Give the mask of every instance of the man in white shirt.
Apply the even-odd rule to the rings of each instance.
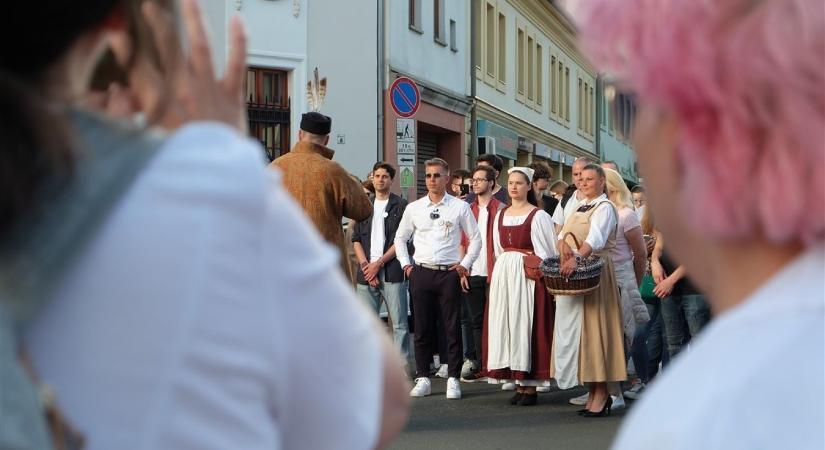
[[[470,277],[462,279],[462,285],[465,291],[466,305],[469,313],[473,339],[478,361],[474,362],[472,371],[462,378],[465,382],[472,382],[483,378],[479,370],[482,357],[482,334],[485,305],[488,295],[490,277],[492,273],[493,249],[493,223],[497,212],[507,206],[493,196],[493,187],[495,183],[496,171],[490,166],[478,166],[472,176],[473,193],[477,194],[470,208],[478,223],[479,232],[481,236],[481,249],[478,257],[473,264],[470,270]]]
[[[572,175],[574,183],[577,189],[564,196],[556,208],[553,214],[553,219],[557,234],[560,232],[566,220],[571,214],[577,210],[584,198],[578,190],[581,180],[582,171],[585,166],[593,162],[585,157],[580,157],[575,160],[572,166]]]
[[[409,354],[409,344],[407,295],[402,268],[396,256],[394,238],[408,201],[389,191],[397,169],[385,162],[377,162],[373,168],[373,185],[375,189],[375,197],[373,203],[373,215],[367,219],[356,224],[352,236],[353,247],[359,264],[357,272],[357,293],[374,310],[378,313],[383,296],[392,324],[394,342],[406,362]]]
[[[481,251],[481,240],[476,221],[467,203],[447,194],[446,189],[449,179],[449,166],[443,159],[433,158],[425,162],[425,177],[428,195],[408,205],[395,237],[396,254],[410,282],[410,292],[413,305],[414,331],[414,347],[416,363],[416,385],[409,394],[414,397],[423,397],[431,394],[431,386],[429,378],[429,364],[432,354],[435,320],[439,313],[445,328],[448,371],[447,390],[446,395],[448,399],[460,399],[461,393],[458,379],[462,363],[462,347],[460,329],[460,313],[461,279],[469,275],[469,269]],[[415,263],[410,259],[406,244],[414,235]],[[469,242],[467,251],[462,259],[460,252],[462,234],[466,235]]]

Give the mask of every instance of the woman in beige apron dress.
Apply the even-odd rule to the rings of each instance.
[[[607,382],[624,381],[627,377],[625,368],[619,293],[609,252],[615,244],[617,217],[615,209],[604,194],[605,176],[603,169],[596,165],[590,164],[583,169],[580,190],[585,199],[580,208],[569,217],[561,231],[558,244],[562,260],[562,273],[570,274],[575,268],[573,251],[584,256],[596,254],[605,260],[599,288],[583,296],[556,296],[556,319],[551,360],[551,376],[556,379],[560,388],[566,389],[582,384],[589,387],[589,396],[586,408],[580,411],[583,416],[596,417],[609,414],[612,400],[608,394]],[[576,237],[581,246],[577,245],[568,233]]]

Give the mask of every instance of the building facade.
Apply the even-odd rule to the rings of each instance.
[[[296,137],[304,101],[294,105],[294,99],[303,97],[307,73],[307,15],[300,1],[263,2],[248,0],[201,0],[205,22],[213,52],[213,57],[218,73],[223,73],[229,49],[227,45],[230,19],[234,14],[241,14],[246,25],[248,36],[248,64],[246,97],[248,110],[250,134],[261,142],[269,159],[273,159],[288,151]]]
[[[410,199],[424,194],[423,161],[438,155],[456,169],[472,166],[478,154],[492,152],[502,157],[508,167],[543,160],[550,164],[555,178],[570,181],[570,166],[577,156],[615,160],[627,180],[636,181],[635,157],[609,114],[613,100],[593,68],[576,48],[574,26],[549,0],[480,0],[458,1],[436,0],[202,0],[216,65],[221,73],[226,62],[229,19],[238,12],[244,17],[249,38],[247,101],[252,136],[261,141],[270,160],[288,151],[296,141],[300,115],[307,111],[306,85],[316,67],[329,84],[322,112],[333,118],[330,146],[337,152],[334,159],[362,180],[375,162],[382,159],[400,167],[393,189]],[[420,104],[412,118],[401,117],[392,106],[393,83],[400,78],[409,78],[417,85]]]
[[[469,94],[469,6],[466,2],[439,0],[386,1],[386,26],[385,67],[386,73],[384,115],[384,158],[392,163],[399,163],[399,167],[413,167],[414,186],[399,177],[397,181],[402,194],[409,198],[416,198],[426,193],[424,182],[424,162],[433,157],[439,157],[447,161],[452,168],[467,168],[468,116],[472,103]],[[392,107],[392,85],[400,77],[407,77],[417,84],[420,95],[420,105],[412,120],[403,120]],[[398,149],[408,124],[414,124],[414,153],[399,153]]]
[[[575,157],[586,156],[598,160],[596,113],[596,95],[597,73],[575,46],[575,30],[569,20],[549,1],[515,0],[473,0],[473,15],[477,32],[473,57],[476,108],[475,117],[478,153],[491,152],[503,157],[506,166],[525,165],[537,160],[544,160],[551,166],[555,178],[570,181],[570,167]]]

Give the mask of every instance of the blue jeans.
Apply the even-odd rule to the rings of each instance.
[[[384,298],[393,328],[393,341],[406,362],[409,357],[409,341],[407,288],[404,282],[393,283],[384,281],[385,277],[385,269],[381,268],[378,274],[379,283],[377,288],[366,285],[358,284],[356,289],[357,293],[377,314],[380,310],[381,296]]]
[[[645,300],[645,304],[648,310],[650,318],[649,322],[641,328],[648,333],[645,344],[647,355],[647,381],[651,380],[658,374],[660,361],[663,368],[669,363],[669,354],[665,345],[664,329],[661,312],[661,300]],[[637,361],[634,358],[634,367]]]
[[[702,295],[673,295],[662,299],[662,314],[668,350],[671,357],[675,357],[689,341],[691,338],[695,337],[710,320],[710,309]]]

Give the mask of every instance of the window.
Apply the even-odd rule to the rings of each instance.
[[[410,29],[419,33],[423,33],[421,22],[421,0],[408,0],[409,8],[409,27]]]
[[[247,102],[249,129],[249,134],[261,142],[270,161],[289,151],[290,111],[287,85],[288,75],[286,71],[251,67],[247,70],[245,98]]]
[[[549,102],[550,104],[550,110],[551,116],[555,116],[558,112],[557,105],[559,99],[558,90],[557,71],[556,73],[557,60],[555,55],[551,55],[550,66],[550,93],[551,97]]]
[[[499,82],[502,86],[506,81],[506,19],[503,13],[498,13],[498,33],[497,37],[498,41],[498,69],[497,73]],[[503,86],[499,87],[503,90]]]
[[[506,91],[506,48],[507,43],[506,32],[506,16],[498,10],[495,0],[479,0],[478,17],[479,30],[480,34],[478,41],[481,45],[473,45],[474,50],[478,49],[480,57],[476,77],[504,94]]]
[[[614,125],[616,130],[618,128],[620,136],[629,136],[632,130],[632,125],[634,121],[634,117],[636,112],[636,106],[634,101],[629,97],[624,94],[619,94],[612,100],[619,103],[615,106],[619,109],[618,114],[620,121]]]
[[[612,103],[616,101],[615,97],[607,100],[607,129],[611,134],[616,130],[615,126],[616,126],[613,122],[613,114],[610,113],[613,107]]]
[[[524,100],[525,86],[525,34],[523,29],[519,28],[517,34],[517,58],[516,62],[517,92],[517,99]]]
[[[570,70],[567,66],[564,69],[564,94],[565,100],[564,105],[565,103],[564,114],[565,119],[569,124],[570,120],[570,110],[569,106],[570,98]]]
[[[543,88],[542,90],[543,82],[543,47],[537,43],[536,48],[536,74],[535,78],[536,88],[536,101],[537,109],[541,110],[543,99]]]
[[[532,36],[528,36],[527,41],[527,83],[526,81],[527,89],[527,97],[528,101],[533,102],[535,97],[534,95],[535,71],[535,41]]]
[[[495,8],[492,4],[486,3],[486,45],[487,49],[486,56],[486,74],[490,77],[495,78],[496,64],[496,44],[495,40],[496,22]]]
[[[456,23],[453,19],[449,21],[450,37],[450,49],[455,52],[459,51],[458,50],[457,41],[456,27]]]
[[[580,131],[584,131],[585,104],[583,90],[583,81],[581,77],[579,77],[578,82],[577,99],[578,109],[577,126]]]
[[[564,104],[565,98],[564,77],[564,63],[560,60],[558,60],[557,69],[558,98],[558,115],[560,119],[564,120]]]
[[[578,94],[580,98],[578,102],[580,110],[578,114],[578,119],[579,123],[578,128],[581,133],[591,137],[595,135],[595,92],[594,87],[589,80],[579,77],[578,79],[579,87]]]
[[[477,39],[478,45],[474,42],[471,43],[471,48],[475,61],[475,74],[480,80],[483,76],[483,69],[484,63],[482,60],[482,56],[485,51],[485,37],[484,29],[481,27],[482,23],[482,9],[484,0],[473,0],[482,3],[479,7],[473,9],[473,20],[478,34]]]
[[[444,26],[444,2],[441,0],[434,0],[434,39],[438,44],[446,46],[446,42],[444,34],[445,33]]]

